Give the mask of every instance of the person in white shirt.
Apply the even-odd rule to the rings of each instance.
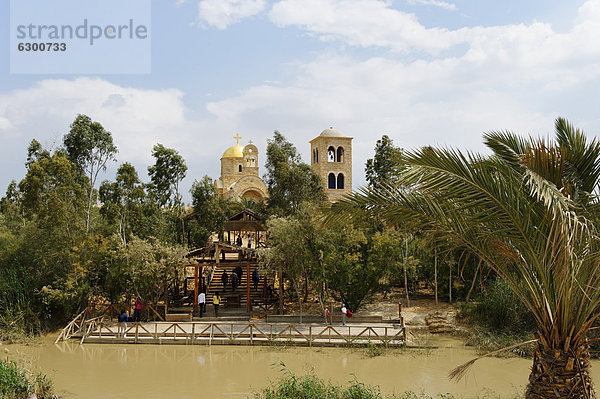
[[[342,325],[346,326],[347,309],[345,306],[345,304],[342,304],[341,310],[342,314]]]
[[[206,296],[204,292],[201,292],[198,297],[198,305],[201,319],[203,316],[203,314],[206,310]]]

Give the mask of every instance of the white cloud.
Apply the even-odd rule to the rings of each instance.
[[[318,36],[322,40],[340,40],[351,45],[365,47],[373,46],[386,47],[399,51],[407,51],[413,48],[418,48],[433,52],[447,49],[456,43],[455,35],[442,28],[426,28],[419,23],[415,15],[390,8],[387,2],[375,0],[282,0],[274,5],[269,14],[270,19],[277,25],[282,27],[292,25],[302,26],[308,33]]]
[[[322,40],[336,40],[353,46],[366,47],[379,47],[401,53],[414,52],[418,54],[424,52],[438,56],[443,51],[459,52],[457,46],[466,44],[468,55],[474,62],[490,60],[500,61],[505,64],[522,63],[536,64],[540,59],[553,62],[563,62],[570,59],[572,55],[581,51],[588,56],[600,56],[600,41],[591,39],[600,36],[600,1],[596,0],[589,1],[580,8],[576,26],[567,34],[560,34],[554,31],[549,24],[537,22],[527,25],[522,24],[487,27],[468,27],[452,30],[436,27],[428,28],[421,24],[415,15],[392,8],[389,2],[378,0],[281,0],[273,6],[269,14],[270,19],[278,26],[299,26]]]
[[[158,140],[172,140],[171,132],[181,126],[184,121],[183,93],[178,90],[146,90],[119,86],[102,79],[92,78],[80,78],[72,80],[56,79],[43,80],[29,88],[17,90],[0,95],[0,122],[0,136],[30,135],[34,132],[44,137],[51,132],[64,134],[77,113],[83,113],[102,123],[104,127],[111,131],[121,151],[131,158],[140,159],[148,156],[150,147]]]
[[[414,5],[418,4],[425,5],[429,5],[441,8],[452,11],[458,10],[455,4],[444,1],[434,0],[408,0],[408,4]]]
[[[266,0],[203,0],[198,3],[198,18],[201,24],[210,25],[222,30],[233,24],[238,22],[245,18],[258,14],[264,10],[266,5]]]

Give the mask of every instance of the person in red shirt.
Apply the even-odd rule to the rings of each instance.
[[[140,297],[138,296],[136,300],[134,311],[133,321],[135,322],[139,322],[140,320],[141,313],[142,309],[142,301]]]

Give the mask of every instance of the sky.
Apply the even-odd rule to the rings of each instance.
[[[11,74],[9,59],[11,45],[9,29],[0,30],[0,103],[0,196],[13,178],[18,181],[24,177],[27,144],[35,138],[48,148],[57,148],[78,113],[86,114],[110,131],[119,150],[117,159],[99,179],[114,179],[115,170],[123,161],[133,163],[143,181],[148,181],[147,167],[152,164],[151,149],[157,142],[180,151],[189,168],[182,187],[187,191],[195,179],[220,176],[220,157],[239,133],[242,145],[251,140],[259,147],[261,167],[267,142],[276,129],[295,145],[305,162],[309,162],[310,140],[331,126],[353,139],[353,187],[365,185],[364,164],[373,154],[376,141],[387,133],[398,147],[413,149],[425,145],[449,146],[472,151],[485,151],[481,138],[486,131],[509,130],[523,135],[552,136],[554,120],[561,115],[593,137],[600,133],[600,0],[547,1],[425,0],[151,0],[151,73],[101,74]],[[0,3],[0,24],[9,26],[10,2]],[[112,63],[110,54],[101,62]]]

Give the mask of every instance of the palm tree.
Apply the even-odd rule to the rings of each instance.
[[[537,329],[535,335],[537,346],[525,398],[594,398],[595,394],[589,372],[589,347],[586,335],[598,315],[600,300],[600,242],[598,238],[599,212],[600,144],[595,140],[588,142],[584,134],[560,117],[555,123],[556,135],[554,142],[531,138],[526,139],[509,132],[493,132],[484,134],[484,142],[493,154],[488,156],[451,149],[426,147],[403,155],[397,162],[399,178],[397,183],[373,188],[364,188],[333,205],[327,220],[376,215],[393,224],[408,223],[466,248],[499,274],[508,284],[533,316]]]

